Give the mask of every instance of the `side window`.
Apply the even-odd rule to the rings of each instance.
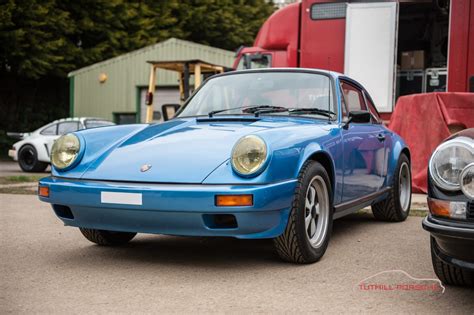
[[[58,134],[61,135],[67,134],[67,133],[76,131],[79,129],[78,122],[62,122],[64,123],[59,123],[58,128]]]
[[[57,124],[54,124],[44,129],[39,133],[42,135],[57,135]]]
[[[382,123],[382,120],[379,115],[374,104],[373,103],[369,95],[365,92],[364,91],[365,100],[366,98],[366,103],[368,107],[371,114],[373,123],[378,123],[378,124]]]
[[[345,82],[341,82],[341,87],[343,92],[344,100],[348,109],[348,111],[355,111],[366,110],[366,107],[363,95],[361,90],[360,90],[354,86]]]

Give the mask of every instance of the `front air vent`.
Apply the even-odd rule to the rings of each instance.
[[[74,219],[74,216],[70,208],[67,206],[55,204],[52,205],[54,211],[58,217],[66,219]]]
[[[210,229],[234,229],[238,227],[237,222],[235,215],[231,214],[204,214],[203,217],[204,224]]]
[[[472,201],[468,203],[467,210],[467,219],[470,221],[474,221],[474,201]]]

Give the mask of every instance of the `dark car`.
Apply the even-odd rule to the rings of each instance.
[[[444,284],[474,286],[474,128],[462,131],[450,137],[437,147],[431,157],[428,169],[428,204],[430,212],[423,222],[423,228],[431,233],[431,246],[432,260],[435,273]]]

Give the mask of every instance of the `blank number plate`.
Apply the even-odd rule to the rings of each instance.
[[[142,205],[142,194],[140,193],[131,193],[111,192],[101,192],[101,203],[117,204],[138,205]]]

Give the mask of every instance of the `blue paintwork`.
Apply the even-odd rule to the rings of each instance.
[[[349,124],[349,129],[344,129],[340,107],[342,94],[339,88],[334,88],[334,95],[338,108],[338,118],[333,121],[297,116],[266,115],[256,118],[252,115],[244,116],[224,116],[239,118],[239,121],[223,121],[221,116],[203,120],[192,117],[175,119],[165,123],[152,125],[137,124],[84,130],[76,132],[85,148],[82,158],[76,166],[66,171],[59,171],[53,167],[52,176],[41,180],[40,185],[50,187],[50,198],[39,198],[48,203],[69,206],[74,214],[74,220],[61,218],[67,225],[109,230],[182,235],[205,235],[232,236],[242,238],[271,238],[280,235],[286,226],[297,178],[303,164],[309,159],[323,155],[332,162],[328,172],[332,178],[334,205],[348,202],[390,186],[401,150],[409,150],[401,138],[380,124]],[[235,173],[230,163],[231,152],[235,143],[242,137],[250,134],[259,135],[268,145],[269,158],[263,171],[254,177],[246,178]],[[100,191],[137,192],[143,193],[143,206],[101,204]],[[254,207],[215,207],[214,202],[215,194],[242,194],[254,194]],[[203,215],[213,213],[230,213],[236,216],[238,229],[213,229],[206,226]],[[332,77],[334,87],[338,87],[340,75],[332,72],[323,72]],[[148,172],[140,172],[140,166],[151,163],[152,167]],[[381,142],[375,137],[380,134],[387,136],[385,142]]]
[[[47,177],[41,181],[41,185],[46,185],[50,187],[50,198],[39,197],[42,201],[69,206],[74,216],[74,220],[61,218],[66,225],[108,230],[181,235],[206,235],[233,236],[241,238],[269,238],[279,236],[286,226],[292,194],[295,188],[296,181],[292,180],[265,185],[216,185],[186,184],[141,184],[85,181]],[[101,204],[101,191],[124,192],[138,192],[143,194],[143,206],[127,205]],[[254,194],[254,207],[224,207],[219,208],[214,205],[215,194]],[[207,213],[222,214],[229,213],[234,214],[239,223],[238,229],[210,229],[204,224],[203,215]]]

